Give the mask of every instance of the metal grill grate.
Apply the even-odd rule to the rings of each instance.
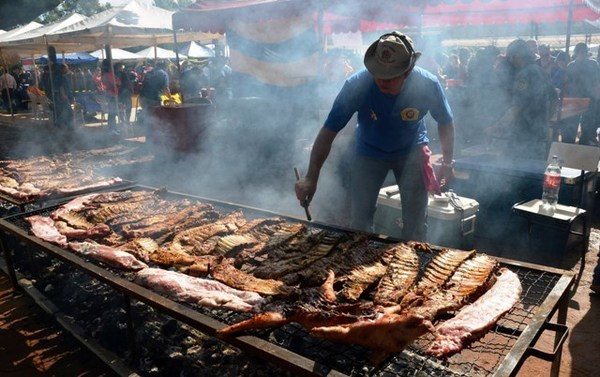
[[[560,273],[524,267],[506,263],[505,266],[518,274],[524,289],[519,303],[506,315],[485,335],[460,353],[445,360],[440,360],[425,355],[423,351],[433,339],[433,335],[429,334],[418,339],[403,352],[389,359],[377,368],[370,365],[369,358],[369,350],[363,347],[334,343],[312,337],[300,325],[292,324],[273,329],[250,331],[251,334],[311,360],[315,361],[315,373],[323,375],[332,369],[351,376],[454,376],[458,375],[479,376],[493,375],[500,364],[507,356],[540,307],[548,297],[561,277]],[[196,311],[218,321],[229,325],[250,318],[248,314],[212,309],[184,304]],[[48,215],[59,206],[54,206],[10,217],[4,220],[28,232],[29,226],[24,217],[35,214]],[[419,252],[421,269],[421,273],[433,255]],[[114,270],[110,270],[116,275],[131,282],[133,274]],[[257,210],[242,210],[250,216],[253,211],[256,216],[261,213]],[[374,237],[373,244],[382,244],[388,242]],[[226,211],[232,208],[225,204],[220,209]]]

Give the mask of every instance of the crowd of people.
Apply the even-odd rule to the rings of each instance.
[[[600,95],[600,67],[597,56],[593,56],[587,44],[582,42],[575,45],[572,56],[559,49],[552,49],[549,45],[540,44],[535,40],[516,39],[504,51],[494,45],[475,49],[463,48],[454,49],[448,54],[435,54],[436,61],[427,68],[436,74],[445,87],[454,112],[459,134],[457,141],[467,145],[485,138],[489,142],[502,146],[513,156],[544,159],[550,143],[556,141],[589,145],[598,145],[597,130],[600,126],[600,118],[598,102]],[[581,113],[562,113],[560,105],[564,98],[589,100],[589,107]]]
[[[436,75],[448,97],[458,127],[457,142],[461,148],[471,143],[486,140],[491,144],[517,146],[523,157],[538,157],[552,140],[591,145],[598,144],[597,131],[600,121],[600,66],[585,43],[577,43],[572,57],[560,49],[553,50],[547,45],[540,45],[534,40],[518,40],[513,42],[504,50],[495,46],[476,48],[463,47],[426,54],[418,65]],[[30,87],[35,86],[48,93],[48,97],[58,110],[57,123],[72,124],[72,116],[67,106],[77,100],[73,93],[96,92],[106,97],[109,129],[114,133],[116,118],[127,125],[131,111],[131,94],[140,94],[144,78],[153,69],[155,64],[126,65],[118,61],[111,69],[104,61],[99,67],[87,67],[59,65],[51,72],[55,78],[51,84],[45,76],[49,75],[49,65],[36,72],[25,71],[19,66],[0,71],[0,86],[4,111],[10,112],[26,111],[29,98],[27,92]],[[217,58],[207,63],[200,64],[189,61],[184,62],[179,71],[171,62],[163,68],[169,78],[170,92],[178,92],[186,100],[191,102],[210,96],[209,88],[214,88],[213,99],[234,97],[231,79],[232,72],[225,58]],[[589,108],[580,116],[561,117],[557,104],[563,97],[589,99]],[[96,107],[83,102],[84,111],[96,112]],[[331,81],[335,74],[325,76],[325,81]],[[153,94],[154,102],[161,99]],[[166,90],[161,95],[170,95]],[[356,70],[351,66],[348,71]]]
[[[98,66],[57,64],[52,63],[26,71],[20,66],[13,66],[11,73],[4,69],[0,69],[0,86],[2,107],[6,113],[15,113],[29,111],[30,92],[47,97],[50,104],[49,112],[53,125],[58,128],[69,128],[74,126],[76,121],[74,111],[82,111],[83,121],[95,118],[98,113],[106,114],[109,133],[118,135],[120,131],[117,124],[129,125],[134,107],[131,97],[139,95],[139,103],[134,104],[141,107],[140,119],[144,119],[144,110],[162,103],[165,98],[170,99],[172,93],[180,93],[183,98],[192,102],[197,98],[202,98],[207,102],[232,97],[231,84],[231,71],[225,58],[218,58],[214,61],[208,61],[194,63],[186,61],[178,71],[176,65],[168,60],[126,64],[120,61],[114,61],[112,67],[109,60],[103,60]]]

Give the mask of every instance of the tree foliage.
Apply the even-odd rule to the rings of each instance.
[[[0,13],[3,17],[0,17],[0,29],[9,30],[16,26],[26,24],[39,15],[44,13],[60,4],[62,0],[21,0],[19,1],[0,1]]]
[[[74,13],[78,13],[85,16],[90,16],[108,9],[111,7],[108,3],[101,4],[99,0],[64,0],[61,4],[48,12],[40,16],[36,21],[46,23],[51,23]]]
[[[7,0],[0,0],[0,14],[4,16],[0,18],[0,29],[9,30],[16,26],[25,24],[33,20],[45,24],[51,23],[75,12],[86,16],[90,16],[102,11],[110,8],[110,4],[105,0]],[[195,2],[195,0],[154,0],[155,5],[162,8],[174,11],[184,8]]]
[[[186,7],[195,2],[195,0],[155,0],[155,5],[158,7],[169,10],[175,11]]]

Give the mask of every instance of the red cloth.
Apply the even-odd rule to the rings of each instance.
[[[420,158],[421,156],[421,165],[423,174],[422,174],[425,186],[428,192],[432,192],[439,195],[441,194],[441,189],[430,160],[432,153],[428,146],[429,145],[423,145],[421,148]]]

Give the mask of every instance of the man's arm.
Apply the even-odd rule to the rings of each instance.
[[[443,158],[444,162],[448,163],[448,164],[452,162],[454,157],[454,144],[455,134],[453,122],[445,124],[438,124],[438,132],[440,139],[441,146]]]
[[[318,181],[321,169],[329,154],[334,140],[337,135],[337,133],[324,127],[320,131],[315,140],[311,152],[309,166],[307,173],[304,178],[300,179],[295,186],[296,196],[302,205],[308,205],[316,191]]]

